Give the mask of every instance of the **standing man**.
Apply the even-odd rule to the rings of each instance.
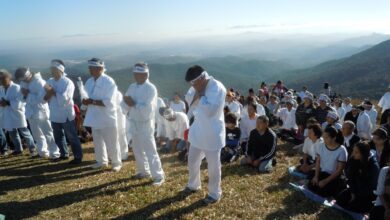
[[[47,102],[43,98],[45,91],[44,87],[46,83],[42,78],[41,73],[34,73],[29,70],[30,69],[25,67],[21,67],[16,70],[15,75],[16,80],[20,82],[21,88],[21,92],[24,100],[26,104],[26,110],[25,114],[30,126],[31,131],[38,148],[38,153],[40,157],[50,157],[50,159],[54,159],[59,158],[60,155],[58,147],[54,139],[53,132],[49,119],[49,108]]]
[[[117,123],[117,87],[114,80],[104,73],[105,69],[104,62],[97,58],[93,58],[88,61],[89,70],[92,77],[87,80],[85,87],[88,97],[88,98],[82,100],[83,105],[87,106],[87,110],[84,122],[84,126],[92,128],[92,133],[95,152],[96,164],[91,167],[97,169],[108,166],[108,161],[107,152],[112,162],[112,171],[119,172],[122,166],[120,149],[118,144]]]
[[[52,60],[50,69],[53,77],[49,79],[44,87],[45,91],[44,99],[49,103],[50,115],[50,119],[54,134],[55,141],[60,151],[60,157],[52,161],[56,162],[63,160],[68,160],[69,156],[66,137],[70,143],[74,157],[70,164],[81,164],[83,156],[81,145],[77,133],[75,121],[75,115],[73,97],[75,87],[73,82],[68,78],[66,77],[65,68],[63,61],[55,59],[57,60]]]
[[[123,99],[122,107],[124,112],[128,112],[129,118],[129,126],[132,139],[132,147],[136,161],[137,169],[135,177],[138,178],[142,178],[149,177],[151,175],[154,181],[152,185],[161,186],[165,180],[165,176],[158,153],[157,154],[156,144],[154,136],[155,121],[157,106],[157,88],[148,80],[149,76],[149,68],[147,64],[142,62],[134,65],[133,71],[135,82],[130,85]]]
[[[208,188],[208,196],[203,200],[207,204],[218,202],[221,197],[222,192],[221,185],[221,165],[220,158],[221,150],[225,145],[225,126],[223,110],[225,104],[226,90],[223,84],[212,77],[200,66],[196,65],[189,68],[186,73],[185,80],[190,83],[196,92],[190,104],[190,108],[194,107],[193,113],[194,117],[194,121],[189,130],[189,138],[190,146],[188,159],[189,177],[189,181],[187,186],[183,191],[189,193],[198,191],[201,187],[200,170],[202,160],[205,156],[208,164],[208,175],[209,179]]]
[[[20,86],[12,82],[12,75],[6,70],[0,70],[0,82],[3,88],[0,91],[0,108],[2,108],[2,117],[0,121],[1,125],[0,127],[8,131],[11,138],[13,142],[15,149],[11,155],[21,155],[23,150],[20,135],[25,140],[29,148],[31,157],[36,157],[36,147],[32,135],[28,129],[25,114],[25,105],[20,88]]]

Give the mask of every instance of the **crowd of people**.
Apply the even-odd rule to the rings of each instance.
[[[258,89],[249,89],[247,95],[233,88],[228,89],[219,81],[211,76],[200,66],[196,65],[189,68],[184,76],[190,87],[183,99],[179,93],[175,93],[171,100],[159,97],[156,86],[149,81],[149,66],[142,62],[134,64],[132,73],[135,80],[124,94],[119,91],[115,82],[106,72],[104,62],[96,57],[87,61],[91,77],[84,83],[79,80],[76,85],[67,77],[64,61],[56,59],[51,61],[50,69],[52,77],[45,82],[40,73],[32,72],[28,67],[18,68],[13,75],[6,70],[0,70],[0,152],[3,157],[22,155],[25,147],[33,158],[47,158],[54,162],[69,160],[68,144],[74,157],[69,163],[75,165],[83,162],[82,142],[93,140],[96,163],[91,168],[100,169],[110,166],[114,172],[120,171],[124,160],[128,159],[129,147],[133,152],[136,163],[135,178],[152,178],[154,186],[161,186],[166,179],[158,153],[178,152],[178,158],[188,164],[189,176],[188,184],[183,191],[189,194],[199,191],[201,187],[200,168],[202,161],[206,157],[208,173],[208,194],[204,200],[207,204],[218,202],[222,195],[221,182],[221,164],[237,162],[243,166],[253,167],[261,173],[270,173],[277,164],[276,156],[279,141],[291,143],[294,150],[301,151],[303,156],[295,170],[307,177],[307,189],[321,196],[333,198],[336,203],[354,212],[369,213],[371,219],[385,219],[390,216],[390,174],[388,170],[390,158],[390,85],[378,104],[380,115],[371,101],[366,99],[357,105],[352,104],[352,99],[331,93],[328,85],[323,93],[315,95],[305,85],[300,92],[290,89],[280,81],[270,86],[263,81]],[[75,88],[80,92],[80,109],[74,102]]]

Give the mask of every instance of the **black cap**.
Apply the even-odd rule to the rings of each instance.
[[[191,67],[187,70],[185,78],[186,81],[189,82],[195,79],[201,75],[204,71],[204,70],[201,66],[197,65],[195,65]]]

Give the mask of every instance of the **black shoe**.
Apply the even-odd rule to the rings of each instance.
[[[0,157],[7,157],[9,155],[7,151],[3,151],[5,152],[0,152]]]
[[[203,201],[206,205],[217,203],[219,200],[219,199],[212,198],[211,196],[207,196]]]
[[[10,154],[13,156],[19,156],[23,154],[21,151],[14,151]]]
[[[197,189],[199,190],[192,189],[188,187],[186,187],[180,192],[185,195],[189,195],[197,192],[201,190]]]
[[[59,162],[63,160],[67,160],[70,158],[67,156],[62,156],[60,157],[51,159],[51,162]]]
[[[77,165],[82,163],[82,160],[80,159],[74,159],[72,160],[67,164],[72,165]]]

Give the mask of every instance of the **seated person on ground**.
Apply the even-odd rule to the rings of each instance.
[[[248,143],[248,155],[241,159],[241,165],[250,165],[256,168],[260,172],[270,172],[275,163],[273,159],[275,155],[276,151],[277,141],[277,137],[275,133],[268,126],[269,120],[267,116],[259,116],[256,125],[256,129],[251,131]]]
[[[301,159],[301,165],[297,167],[297,170],[302,173],[307,174],[311,172],[315,167],[315,159],[317,150],[319,146],[319,145],[323,144],[322,134],[322,130],[319,124],[314,124],[307,127],[308,131],[308,137],[305,139],[302,150],[304,154],[303,159]]]
[[[164,117],[165,121],[166,137],[167,135],[168,141],[165,147],[163,148],[165,152],[173,152],[177,150],[181,151],[186,149],[187,143],[184,139],[184,135],[185,131],[189,128],[189,121],[187,115],[183,112],[176,112],[172,110],[174,109],[168,108],[160,108],[159,112]]]
[[[339,132],[335,127],[331,126],[325,129],[323,135],[324,143],[319,145],[317,149],[316,158],[316,163],[315,170],[308,175],[311,180],[308,185],[309,190],[321,196],[326,197],[333,197],[339,194],[345,188],[345,184],[341,177],[348,157],[347,151],[343,145],[343,137],[340,130]]]
[[[345,174],[347,179],[348,188],[343,191],[340,195],[336,197],[337,203],[341,206],[349,210],[360,213],[368,213],[372,209],[373,205],[372,201],[376,200],[373,191],[376,189],[378,176],[380,171],[379,165],[370,149],[370,145],[366,142],[359,142],[353,146],[352,154],[348,160],[345,170]]]
[[[240,138],[241,132],[239,128],[237,126],[237,118],[236,114],[232,113],[228,113],[225,117],[226,131],[226,145],[221,151],[221,162],[230,162],[234,161],[239,158],[240,152]]]

